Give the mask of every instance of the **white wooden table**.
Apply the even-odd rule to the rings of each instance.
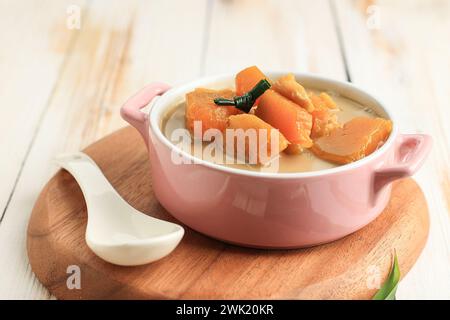
[[[293,0],[215,0],[168,1],[72,0],[35,1],[1,0],[0,5],[0,143],[2,152],[0,162],[0,298],[19,298],[46,299],[51,297],[30,270],[25,249],[26,231],[29,215],[40,190],[56,169],[49,160],[57,153],[79,150],[101,137],[125,125],[119,114],[119,107],[126,98],[144,85],[155,80],[176,83],[255,64],[261,68],[312,72],[354,82],[380,95],[397,114],[402,132],[426,132],[434,137],[433,151],[425,166],[416,177],[426,194],[431,217],[431,228],[428,243],[418,262],[400,284],[398,298],[450,299],[450,234],[449,219],[450,197],[450,118],[447,111],[450,104],[450,1],[374,1],[326,0],[307,1]],[[82,18],[77,29],[77,10]]]

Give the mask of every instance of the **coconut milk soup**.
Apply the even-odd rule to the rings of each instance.
[[[300,154],[288,154],[282,151],[277,157],[278,163],[277,172],[283,173],[302,172],[322,170],[339,166],[340,164],[322,159],[317,156],[306,147]],[[336,114],[339,123],[345,123],[357,117],[375,118],[379,116],[370,109],[366,108],[354,101],[338,95],[334,93],[328,92],[338,107],[337,109],[332,111]],[[162,132],[170,141],[176,145],[180,144],[179,135],[173,134],[176,130],[181,128],[186,129],[186,100],[174,106],[165,114],[162,120],[161,125]],[[221,164],[228,167],[247,170],[260,171],[262,167],[261,165],[241,164],[230,164],[222,162]],[[203,160],[215,162],[215,158],[208,153],[203,153]],[[192,144],[189,152],[194,156],[194,139],[192,139]],[[320,94],[320,91],[312,89],[306,89],[316,94]],[[204,147],[212,142],[203,142]]]

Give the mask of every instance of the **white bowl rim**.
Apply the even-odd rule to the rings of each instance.
[[[398,126],[392,114],[380,98],[377,97],[368,90],[352,83],[305,72],[298,72],[273,70],[264,72],[267,76],[275,78],[283,74],[292,73],[297,77],[306,78],[316,81],[327,82],[335,86],[339,86],[366,96],[373,100],[386,114],[393,123],[393,127],[390,135],[386,141],[381,147],[371,154],[361,159],[351,163],[331,168],[313,171],[299,172],[263,172],[234,168],[223,165],[210,162],[196,157],[189,153],[182,150],[172,143],[162,132],[160,128],[160,121],[164,107],[166,107],[166,101],[178,95],[189,87],[205,86],[205,83],[212,83],[226,80],[232,78],[234,79],[235,73],[229,73],[203,77],[196,80],[177,85],[168,90],[153,103],[148,113],[149,119],[149,128],[157,138],[173,152],[176,152],[189,160],[192,165],[200,165],[230,174],[261,178],[288,179],[292,179],[316,177],[326,175],[332,175],[344,173],[348,171],[362,167],[381,157],[384,153],[390,149],[396,139],[398,132]]]

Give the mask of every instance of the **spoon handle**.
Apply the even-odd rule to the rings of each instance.
[[[107,195],[112,193],[118,195],[117,199],[120,199],[120,197],[94,161],[89,156],[82,152],[58,155],[54,160],[55,162],[70,173],[78,183],[84,195],[86,203],[89,204],[95,197],[97,199],[103,195]]]

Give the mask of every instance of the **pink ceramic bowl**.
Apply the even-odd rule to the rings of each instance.
[[[431,147],[431,136],[420,134],[399,134],[396,122],[391,113],[382,102],[367,92],[351,84],[307,74],[296,74],[297,80],[306,86],[326,90],[331,90],[372,108],[379,114],[392,120],[394,124],[392,133],[384,145],[374,153],[363,159],[347,165],[321,171],[301,173],[260,173],[231,168],[196,159],[196,164],[175,164],[171,159],[171,152],[178,152],[192,162],[193,156],[180,150],[161,133],[162,116],[172,107],[183,100],[185,94],[197,87],[233,87],[235,75],[225,75],[206,78],[173,88],[161,83],[150,84],[126,102],[121,109],[122,117],[138,130],[146,142],[152,167],[153,188],[156,196],[162,205],[176,218],[194,230],[223,241],[246,246],[266,248],[295,248],[315,245],[339,239],[363,227],[375,219],[386,206],[390,196],[392,181],[414,174],[423,163]],[[154,99],[148,115],[140,111]],[[286,73],[268,72],[269,78],[276,78]]]

